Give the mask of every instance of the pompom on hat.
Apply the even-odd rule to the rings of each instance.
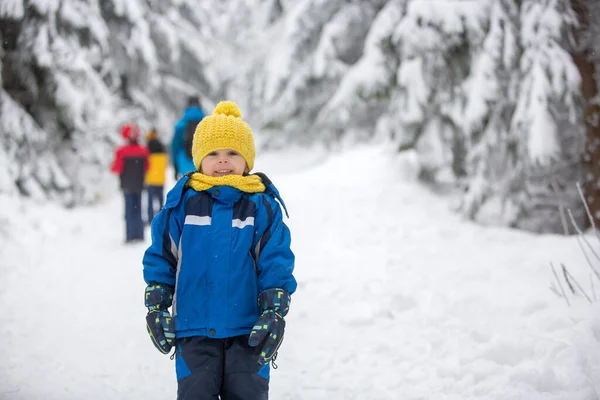
[[[211,115],[203,118],[196,128],[192,144],[192,154],[195,167],[199,170],[203,159],[208,154],[213,151],[224,149],[232,149],[240,153],[246,162],[249,172],[253,168],[255,157],[255,148],[252,130],[247,123],[241,119],[241,112],[237,104],[231,101],[223,101],[218,103]]]
[[[122,138],[126,140],[136,140],[138,139],[140,135],[140,131],[137,125],[133,124],[126,124],[121,127],[120,132]]]

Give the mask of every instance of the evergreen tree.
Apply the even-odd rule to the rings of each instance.
[[[481,47],[477,49],[471,72],[463,87],[466,103],[463,111],[462,128],[466,139],[468,156],[465,161],[468,178],[463,181],[465,193],[460,206],[463,213],[473,219],[477,218],[483,206],[494,197],[507,198],[512,183],[518,176],[513,169],[506,166],[514,165],[519,156],[516,152],[518,138],[510,135],[510,120],[515,107],[518,78],[518,61],[521,51],[518,40],[518,24],[519,12],[516,0],[493,0],[491,6],[488,32]]]
[[[464,148],[460,130],[461,112],[464,97],[461,88],[468,76],[474,56],[473,51],[484,38],[489,2],[463,1],[425,1],[417,0],[409,3],[407,13],[398,26],[394,36],[400,57],[397,87],[392,89],[392,97],[386,125],[394,128],[393,135],[399,143],[400,150],[416,149],[419,159],[422,179],[432,182],[464,175]]]
[[[397,84],[397,72],[400,60],[393,37],[396,28],[406,13],[406,0],[394,0],[388,2],[376,15],[365,39],[363,54],[358,61],[349,67],[336,88],[334,93],[320,112],[318,116],[316,131],[321,132],[327,141],[339,140],[340,135],[349,136],[355,140],[368,140],[378,136],[391,137],[396,133],[395,126],[389,119],[385,119],[389,106],[393,89]]]
[[[562,232],[564,228],[560,210],[570,208],[581,222],[582,208],[577,198],[576,183],[580,175],[578,159],[581,149],[580,114],[578,110],[579,77],[567,52],[571,44],[569,33],[575,23],[574,15],[568,4],[561,1],[532,0],[523,2],[494,0],[488,34],[478,62],[472,75],[464,130],[469,134],[470,175],[461,210],[470,217],[537,231]],[[477,95],[480,88],[485,88],[482,95]]]
[[[165,3],[130,0],[83,1],[79,0],[50,1],[14,0],[0,3],[0,33],[3,39],[3,48],[0,60],[3,86],[0,90],[0,136],[3,144],[2,173],[0,180],[0,192],[56,199],[66,204],[89,202],[101,196],[113,149],[120,139],[117,133],[120,123],[137,122],[143,127],[157,126],[161,132],[170,132],[184,105],[188,93],[212,95],[213,80],[218,88],[221,82],[217,79],[207,79],[203,66],[211,56],[201,45],[220,35],[219,26],[201,25],[200,21],[212,21],[206,16],[213,10],[207,5],[202,7],[192,0]]]
[[[578,19],[578,26],[574,33],[576,37],[577,45],[573,50],[573,59],[581,75],[582,82],[581,87],[584,103],[584,121],[586,132],[586,142],[582,160],[582,164],[584,172],[583,185],[586,201],[589,206],[596,225],[600,226],[600,175],[600,93],[598,89],[600,80],[600,0],[573,0],[572,3]]]
[[[262,116],[257,122],[263,132],[268,134],[268,140],[271,146],[276,146],[291,140],[302,143],[308,143],[325,139],[329,133],[323,131],[323,127],[314,123],[324,120],[323,111],[349,68],[361,58],[365,39],[378,10],[383,6],[385,0],[368,2],[320,0],[306,0],[293,3],[279,25],[273,27],[270,38],[265,41],[275,40],[276,44],[270,47],[264,55],[267,61],[265,66],[261,53],[258,68],[254,69],[255,75],[248,81],[253,85],[247,90],[255,96],[248,102],[255,106],[250,113]]]
[[[420,165],[420,177],[432,184],[455,183],[465,192],[459,210],[470,218],[533,230],[563,232],[558,207],[573,209],[579,221],[583,213],[574,185],[581,177],[584,126],[588,132],[588,146],[582,162],[588,171],[585,189],[590,204],[600,199],[596,183],[600,136],[597,131],[598,111],[598,0],[329,0],[225,0],[217,3],[182,0],[147,2],[142,0],[68,1],[13,0],[0,2],[1,70],[0,105],[0,194],[57,198],[68,204],[90,201],[100,196],[120,124],[132,121],[170,133],[189,93],[201,94],[205,108],[226,97],[238,101],[256,132],[259,146],[278,146],[292,143],[340,145],[374,139],[389,140],[397,149],[414,151]],[[584,117],[579,105],[582,90],[587,106]]]
[[[579,159],[582,148],[581,112],[579,107],[580,91],[580,76],[572,61],[568,51],[573,44],[571,32],[576,23],[575,15],[568,2],[560,0],[523,0],[520,12],[520,41],[522,45],[522,53],[520,57],[516,108],[511,121],[510,141],[513,137],[515,161],[505,167],[516,172],[514,178],[509,181],[510,189],[503,200],[508,206],[509,214],[504,218],[511,226],[545,232],[563,232],[560,208],[570,208],[581,222],[582,210],[575,185],[581,175]]]

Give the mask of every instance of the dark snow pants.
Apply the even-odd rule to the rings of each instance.
[[[267,400],[269,384],[269,364],[261,366],[258,362],[256,349],[248,346],[248,334],[231,338],[219,339],[204,337],[192,337],[180,339],[177,344],[178,348],[176,362],[177,377],[178,381],[177,400]]]
[[[134,240],[144,240],[144,227],[142,217],[142,207],[141,200],[142,196],[141,193],[124,193],[125,205],[126,242]]]
[[[151,186],[151,185],[147,187],[147,212],[148,224],[151,223],[156,213],[163,207],[163,203],[164,193],[163,186]],[[157,208],[155,213],[155,204]]]

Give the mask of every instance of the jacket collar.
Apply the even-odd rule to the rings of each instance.
[[[227,204],[233,204],[241,197],[243,192],[231,186],[214,186],[203,191],[207,193],[217,201]],[[187,183],[190,178],[187,174],[180,179],[172,189],[168,192],[165,204],[165,208],[172,208],[178,205],[181,200],[182,199],[187,188]]]
[[[168,192],[165,204],[165,208],[172,208],[179,204],[187,186],[187,184],[190,176],[186,175],[180,179],[172,189]],[[284,210],[287,217],[290,218],[284,202],[275,186],[267,176],[263,173],[258,172],[254,175],[258,175],[262,180],[265,187],[265,193],[275,198],[280,203]],[[237,192],[236,202],[241,197],[242,192],[232,187],[226,186],[219,186],[206,190],[209,192],[212,190],[211,196],[214,198],[219,198],[219,200],[236,196],[235,192]],[[215,197],[214,190],[219,190],[219,195]]]

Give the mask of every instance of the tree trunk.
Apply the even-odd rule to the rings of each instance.
[[[577,15],[580,26],[575,38],[579,47],[573,53],[573,59],[581,75],[582,94],[584,102],[584,115],[586,131],[586,142],[583,154],[582,164],[584,176],[583,183],[584,194],[596,225],[600,227],[600,106],[594,101],[598,95],[598,84],[596,80],[596,65],[592,58],[593,50],[591,46],[594,40],[597,40],[590,29],[590,3],[596,0],[572,0],[572,6]]]

